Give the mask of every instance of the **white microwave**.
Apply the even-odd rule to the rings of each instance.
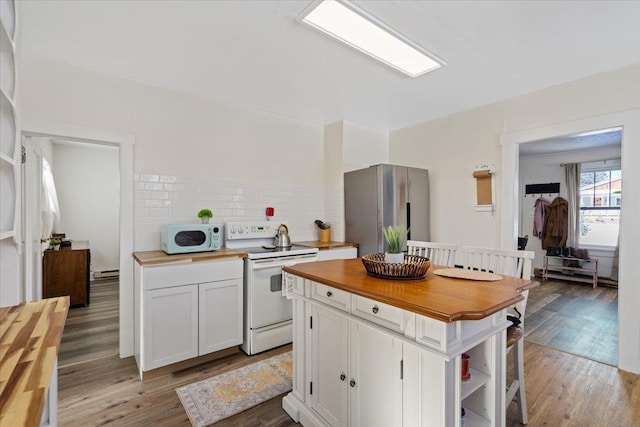
[[[168,254],[176,254],[198,252],[216,251],[222,247],[223,239],[223,224],[168,224],[163,227],[161,236],[162,250]]]

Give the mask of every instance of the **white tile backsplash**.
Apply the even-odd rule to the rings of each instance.
[[[316,240],[317,234],[314,219],[320,219],[334,223],[334,238],[342,235],[342,193],[340,188],[328,191],[323,187],[317,187],[277,183],[223,181],[208,177],[177,176],[134,173],[135,203],[135,251],[161,250],[160,235],[162,225],[170,223],[200,223],[196,213],[203,208],[210,208],[214,215],[212,223],[225,223],[231,221],[242,221],[265,220],[265,208],[269,206],[276,208],[273,221],[288,220],[292,241]],[[332,208],[325,209],[325,197],[331,197],[332,201],[326,204]]]

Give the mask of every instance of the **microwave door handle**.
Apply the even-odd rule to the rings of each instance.
[[[213,227],[210,227],[209,230],[210,237],[209,242],[209,248],[212,248],[213,246]]]

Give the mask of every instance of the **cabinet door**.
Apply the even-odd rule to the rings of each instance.
[[[228,280],[199,284],[199,356],[241,344],[243,340],[242,330],[243,302],[242,294],[243,288],[241,279]]]
[[[312,309],[312,322],[311,332],[312,348],[310,365],[312,369],[310,390],[311,406],[332,426],[346,426],[348,422],[348,384],[349,380],[348,371],[348,319],[335,311],[314,305]]]
[[[350,375],[349,379],[350,397],[350,425],[354,426],[383,427],[402,426],[402,394],[403,390],[401,374],[402,354],[402,341],[368,326],[351,321],[350,330]]]
[[[188,285],[162,289],[157,289],[144,292],[144,331],[143,335],[144,345],[143,352],[144,370],[152,369],[198,356],[198,285]]]

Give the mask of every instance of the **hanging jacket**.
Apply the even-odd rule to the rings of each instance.
[[[545,216],[542,243],[542,249],[546,249],[548,247],[565,247],[568,234],[568,202],[561,197],[556,197],[545,209]]]
[[[550,202],[545,199],[541,197],[536,200],[534,208],[534,214],[533,235],[541,239],[543,238],[545,215],[545,210],[549,203]]]

